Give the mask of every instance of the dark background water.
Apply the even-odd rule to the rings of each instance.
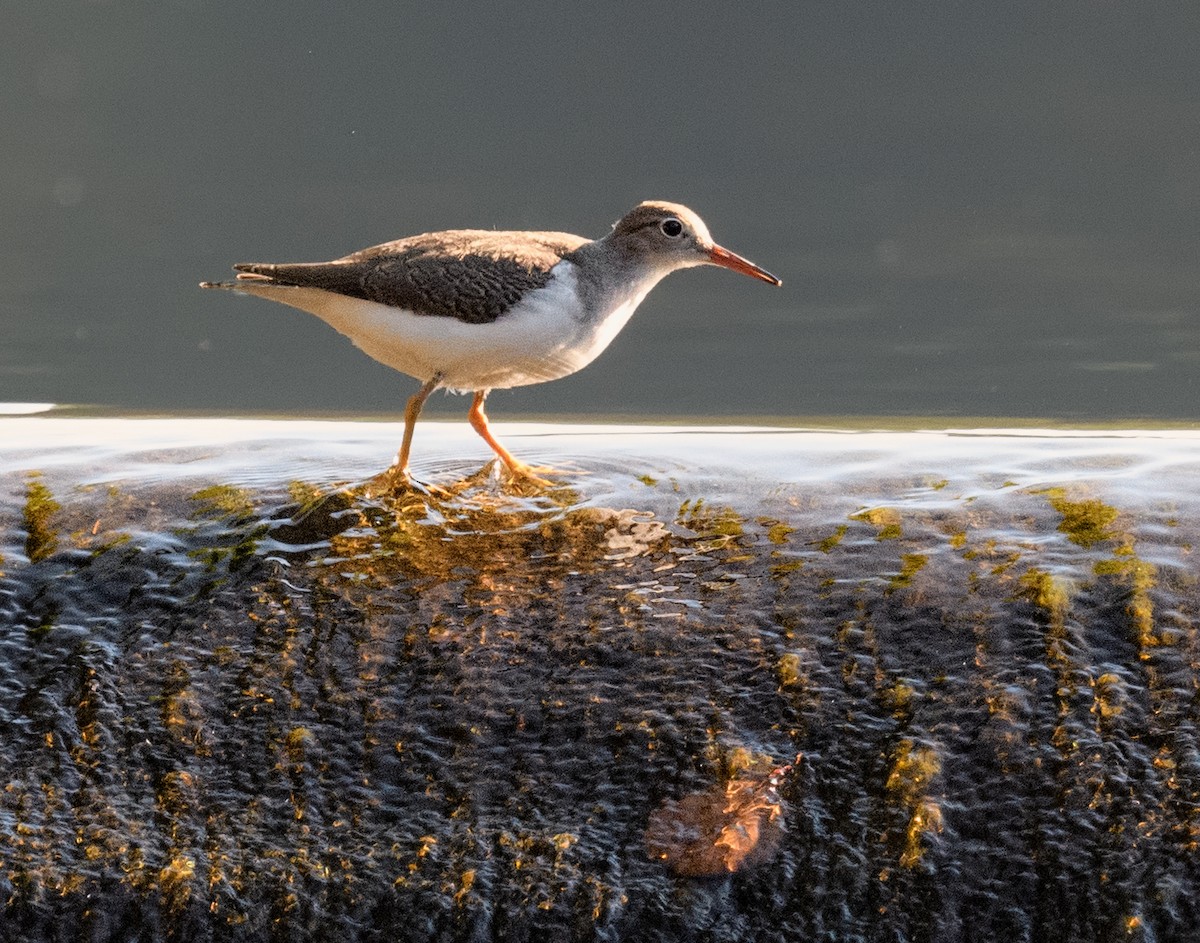
[[[1200,204],[1200,73],[1194,66],[1200,7],[1167,3],[1148,8],[1107,3],[870,5],[796,3],[617,5],[267,4],[70,2],[9,4],[0,41],[0,123],[5,167],[0,184],[0,399],[93,403],[125,408],[395,411],[413,385],[366,358],[315,320],[277,306],[199,292],[197,280],[224,277],[232,261],[322,259],[401,235],[447,227],[548,228],[598,235],[639,199],[664,198],[688,203],[706,218],[718,240],[784,277],[781,292],[714,270],[681,274],[658,289],[601,361],[566,381],[496,397],[499,411],[720,415],[908,414],[1195,419],[1200,346],[1197,208]]]

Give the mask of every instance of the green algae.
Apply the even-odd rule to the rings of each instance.
[[[900,679],[896,679],[880,692],[880,701],[891,713],[896,719],[905,720],[910,716],[916,691],[913,685]]]
[[[314,506],[326,497],[328,490],[309,482],[298,480],[291,480],[287,486],[287,491],[290,498],[302,510]]]
[[[1075,588],[1071,582],[1042,569],[1031,568],[1021,575],[1019,582],[1023,595],[1036,605],[1050,613],[1053,618],[1061,620],[1068,611]]]
[[[817,548],[823,553],[828,554],[840,544],[848,530],[848,526],[843,524],[837,527],[833,533],[820,540],[816,544]]]
[[[223,567],[233,572],[248,564],[256,555],[259,545],[269,532],[269,524],[259,519],[257,505],[252,493],[246,489],[226,484],[217,484],[194,491],[189,497],[191,526],[177,528],[177,535],[192,540],[200,539],[201,545],[188,550],[188,556],[204,564],[207,571],[214,574]]]
[[[53,524],[53,520],[62,508],[49,489],[42,481],[40,473],[34,472],[28,475],[23,510],[23,525],[26,533],[25,554],[31,562],[38,562],[50,556],[57,550],[59,543],[59,535]]]
[[[698,532],[704,537],[735,538],[744,535],[745,519],[731,507],[714,508],[707,504],[702,497],[693,501],[685,500],[682,504],[678,513],[677,522],[682,525]]]
[[[243,520],[253,517],[256,512],[256,504],[252,493],[247,489],[227,484],[215,484],[195,491],[189,499],[195,507],[191,515],[192,519],[205,518],[234,521]]]
[[[790,560],[771,564],[769,572],[772,577],[778,579],[797,572],[805,568],[805,561],[801,560]]]
[[[940,805],[931,794],[930,787],[941,771],[942,764],[939,754],[933,747],[917,744],[913,739],[905,737],[899,740],[894,749],[885,788],[906,814],[898,862],[902,869],[914,869],[921,863],[932,837],[943,830],[943,815]]]
[[[888,507],[877,507],[863,510],[849,516],[851,520],[862,521],[870,524],[879,529],[875,539],[880,541],[898,539],[902,536],[901,515],[896,509]]]
[[[1118,517],[1119,511],[1097,499],[1070,500],[1063,488],[1054,488],[1046,490],[1051,506],[1063,517],[1058,529],[1073,542],[1085,548],[1089,548],[1099,543],[1114,539],[1118,535],[1110,529]]]
[[[779,545],[787,544],[789,535],[795,532],[796,528],[786,523],[768,518],[760,518],[758,523],[767,528],[767,538],[772,544]]]
[[[802,680],[803,659],[799,653],[789,652],[784,654],[779,658],[776,668],[780,686],[785,689],[799,686]]]
[[[1105,672],[1097,677],[1093,684],[1094,701],[1093,710],[1103,719],[1115,718],[1124,713],[1126,700],[1128,696],[1127,687],[1123,679],[1117,674],[1113,672]]]
[[[1127,594],[1124,610],[1130,619],[1140,647],[1139,657],[1145,659],[1149,657],[1148,649],[1156,646],[1170,644],[1174,638],[1169,633],[1157,631],[1155,620],[1155,605],[1151,592],[1157,585],[1157,568],[1152,564],[1139,558],[1135,552],[1133,538],[1126,536],[1125,541],[1115,549],[1112,558],[1095,562],[1094,571],[1098,577],[1111,578],[1126,588]]]
[[[1096,499],[1070,500],[1063,488],[1053,488],[1046,491],[1052,506],[1063,517],[1058,529],[1079,546],[1089,548],[1101,543],[1114,543],[1111,557],[1094,562],[1092,569],[1095,576],[1115,580],[1126,588],[1128,595],[1124,608],[1130,620],[1140,648],[1139,658],[1148,658],[1147,649],[1170,642],[1170,637],[1156,630],[1154,602],[1151,593],[1157,583],[1157,567],[1139,557],[1134,536],[1114,527],[1120,515],[1119,509]]]
[[[910,586],[915,576],[927,565],[929,558],[927,554],[915,553],[906,553],[901,555],[901,570],[889,578],[889,589],[894,590]]]

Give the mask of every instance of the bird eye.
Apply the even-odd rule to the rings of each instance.
[[[679,237],[683,231],[683,225],[678,219],[672,218],[667,218],[660,225],[660,230],[667,236],[671,238]]]

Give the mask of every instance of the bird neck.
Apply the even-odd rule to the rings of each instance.
[[[607,237],[583,245],[565,257],[574,264],[577,289],[586,319],[603,319],[616,310],[631,303],[635,307],[640,301],[672,269],[656,264],[654,260],[624,249],[620,242]]]

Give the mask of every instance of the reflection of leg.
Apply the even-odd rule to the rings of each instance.
[[[405,411],[405,428],[401,448],[397,457],[396,468],[400,477],[407,480],[410,476],[409,461],[410,450],[416,423],[424,403],[428,397],[438,386],[444,377],[441,373],[437,373],[415,394],[409,399]]]
[[[488,390],[475,391],[472,405],[469,411],[469,420],[472,427],[484,440],[511,471],[521,475],[527,471],[526,467],[512,456],[495,438],[490,431],[488,420],[484,412],[483,407]]]

